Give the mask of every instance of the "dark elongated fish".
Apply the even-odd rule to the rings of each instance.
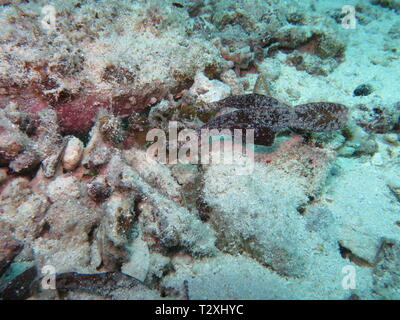
[[[135,287],[145,287],[141,281],[120,272],[110,272],[91,274],[82,274],[73,272],[67,273],[57,274],[56,281],[56,287],[61,292],[75,291],[101,295],[104,296],[112,296],[113,291],[120,289],[131,289]]]
[[[240,109],[235,111],[215,117],[205,124],[202,128],[215,129],[254,129],[255,139],[255,143],[268,146],[273,144],[277,132],[284,129],[305,130],[317,132],[327,132],[341,129],[347,121],[348,108],[341,104],[326,102],[318,102],[305,104],[292,107],[286,105],[271,97],[257,94],[248,94],[244,95],[232,96],[222,100],[208,104],[204,107],[216,110],[227,108],[231,108]]]

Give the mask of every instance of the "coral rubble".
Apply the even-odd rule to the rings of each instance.
[[[364,1],[354,5],[355,28],[348,28],[342,23],[346,18],[343,1],[312,1],[186,0],[88,1],[0,1],[0,242],[0,299],[310,299],[399,299],[400,205],[400,100],[394,87],[400,73],[398,1]],[[246,154],[223,154],[224,159],[235,160],[228,164],[215,162],[217,155],[211,151],[211,162],[162,162],[149,156],[152,128],[165,133],[164,143],[157,137],[167,155],[188,142],[189,135],[175,143],[169,129],[172,122],[180,132],[200,133],[203,129],[255,129],[255,140],[245,144]],[[40,285],[48,267],[56,273],[56,290],[47,290]],[[356,285],[348,288],[344,283],[346,269],[356,273]],[[242,163],[251,164],[251,170],[244,173]],[[217,138],[212,140],[211,147],[223,145]]]

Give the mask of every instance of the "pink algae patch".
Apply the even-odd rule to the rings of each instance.
[[[100,101],[92,96],[83,98],[79,98],[71,102],[62,104],[56,107],[57,115],[60,125],[64,134],[80,134],[88,132],[94,123],[97,113],[100,108],[110,109],[111,105],[109,102],[104,101]]]
[[[36,95],[31,92],[27,91],[18,91],[14,93],[12,92],[2,95],[0,95],[0,108],[4,108],[11,103],[15,103],[19,110],[23,112],[27,112],[33,114],[37,113],[41,110],[49,108],[47,102],[40,98]]]

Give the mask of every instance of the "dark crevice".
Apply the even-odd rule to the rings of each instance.
[[[372,268],[375,266],[373,265],[364,259],[356,255],[349,249],[345,247],[339,242],[338,243],[339,247],[339,251],[343,259],[347,259],[359,266],[362,267],[368,267]]]
[[[51,228],[51,227],[48,222],[45,222],[40,232],[37,237],[37,238],[41,238],[46,237],[46,236],[49,232]]]

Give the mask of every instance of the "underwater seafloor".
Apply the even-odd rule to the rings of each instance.
[[[400,124],[400,0],[329,1],[219,0],[88,1],[2,0],[0,4],[0,253],[0,299],[400,299]],[[275,138],[273,145],[256,147],[254,168],[249,174],[238,174],[236,165],[167,163],[150,161],[146,156],[146,134],[152,127],[167,130],[172,120],[181,128],[195,128],[213,121],[234,129],[236,122],[222,121],[231,110],[229,102],[224,110],[213,109],[216,101],[245,94],[271,96],[285,106],[278,113],[315,102],[331,102],[348,110],[345,118],[336,107],[324,114],[304,108],[302,125],[267,127],[268,110],[249,105],[234,105],[243,109],[238,121],[245,122],[254,108],[264,122],[251,123]]]

